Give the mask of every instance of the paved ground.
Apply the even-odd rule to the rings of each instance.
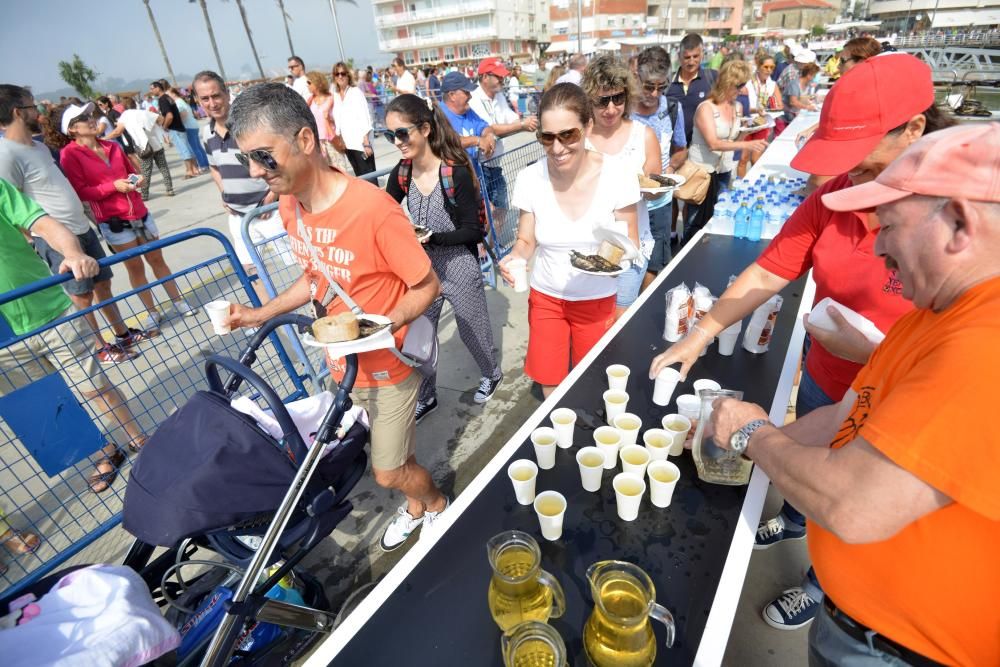
[[[458,494],[540,402],[540,395],[521,370],[526,344],[526,299],[506,289],[487,291],[491,323],[507,380],[489,403],[480,407],[471,400],[480,376],[470,354],[458,338],[452,314],[446,309],[440,328],[443,364],[438,377],[440,409],[418,427],[418,457],[446,492]],[[725,661],[727,665],[805,664],[805,631],[783,633],[770,629],[760,618],[759,608],[784,588],[796,584],[806,567],[803,542],[756,554],[751,564]],[[376,546],[382,530],[402,498],[379,489],[367,478],[359,483],[352,497],[356,510],[310,557],[306,564],[323,581],[331,598],[342,601],[353,589],[377,579],[401,557],[402,553],[384,554]],[[205,226],[226,233],[225,220],[216,188],[208,175],[189,181],[179,180],[183,170],[171,154],[177,197],[166,198],[158,174],[154,173],[150,208],[163,235]],[[130,539],[118,528],[78,555],[74,562],[113,561],[122,557]],[[166,249],[167,260],[176,270],[218,254],[217,243],[206,241]],[[379,168],[392,166],[399,155],[381,137],[375,142]],[[128,289],[124,271],[118,271],[113,283],[116,294]],[[779,501],[772,497],[765,512],[768,517],[776,510]],[[509,142],[511,148],[529,138],[522,134],[521,141]]]

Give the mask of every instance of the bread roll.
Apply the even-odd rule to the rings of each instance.
[[[312,324],[313,337],[318,341],[324,343],[334,343],[355,340],[360,336],[358,318],[351,312],[346,312],[335,315],[324,317],[317,320]]]
[[[608,241],[604,240],[600,244],[597,254],[615,265],[619,265],[624,255],[624,249]]]

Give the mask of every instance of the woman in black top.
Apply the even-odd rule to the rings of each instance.
[[[406,208],[415,226],[428,229],[420,237],[441,282],[441,294],[425,313],[436,326],[445,299],[452,306],[461,338],[480,367],[482,378],[473,400],[482,404],[490,399],[502,381],[502,372],[497,364],[478,252],[483,233],[479,215],[481,196],[474,170],[447,118],[430,101],[411,94],[397,96],[388,106],[386,112],[387,137],[400,149],[403,158],[390,174],[386,190],[397,202],[406,199]],[[417,423],[437,407],[435,376],[423,380],[416,412]]]

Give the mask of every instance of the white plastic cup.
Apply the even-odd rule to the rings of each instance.
[[[595,446],[582,447],[577,453],[576,458],[580,471],[583,489],[589,492],[596,492],[600,490],[605,462],[605,454],[601,449]]]
[[[636,445],[630,445],[620,449],[620,456],[623,472],[634,474],[641,478],[644,476],[646,468],[650,461],[650,455],[644,446]]]
[[[715,390],[717,391],[721,389],[721,385],[716,381],[709,379],[698,379],[693,384],[694,395],[698,396],[702,390]]]
[[[573,443],[574,428],[577,419],[577,415],[572,409],[566,408],[558,408],[550,414],[550,419],[557,437],[557,445],[561,448],[570,448]]]
[[[680,375],[679,371],[673,368],[668,367],[661,370],[657,375],[654,382],[653,401],[655,405],[665,406],[669,404],[674,391],[680,379]]]
[[[541,427],[535,429],[531,434],[531,441],[534,447],[538,467],[545,470],[552,469],[555,465],[555,456],[557,439],[557,435],[554,429],[547,427]]]
[[[606,372],[608,380],[609,389],[614,390],[626,391],[630,373],[630,369],[626,366],[619,364],[614,364],[607,367]]]
[[[506,268],[511,274],[514,280],[514,292],[521,293],[528,291],[527,260],[520,258],[513,258],[506,263]]]
[[[643,435],[643,442],[650,456],[651,461],[667,459],[671,451],[672,439],[670,433],[663,429],[656,428],[647,430]]]
[[[205,304],[204,308],[210,319],[215,334],[220,335],[231,333],[231,327],[225,324],[230,312],[230,302],[226,300],[216,300]]]
[[[557,540],[562,536],[563,522],[567,506],[567,501],[563,495],[554,491],[544,491],[536,496],[533,504],[540,523],[542,535],[546,540],[553,541]]]
[[[604,469],[611,469],[615,468],[618,458],[618,454],[621,444],[621,434],[617,429],[607,426],[601,426],[594,431],[594,441],[596,446],[605,456]]]
[[[534,462],[527,459],[519,459],[511,463],[508,467],[507,471],[513,485],[517,502],[522,505],[531,505],[535,498],[535,491],[538,468]]]
[[[613,480],[613,487],[615,491],[618,517],[625,521],[633,521],[637,518],[641,501],[646,489],[646,485],[642,477],[630,473],[624,472],[616,475]]]
[[[654,461],[649,464],[647,471],[650,488],[650,497],[653,505],[660,508],[668,507],[671,503],[673,493],[680,476],[679,468],[674,463],[667,461]]]
[[[698,420],[700,412],[701,402],[697,395],[693,394],[683,394],[677,397],[676,401],[678,413],[692,421]]]
[[[608,424],[613,425],[615,417],[626,412],[629,396],[626,392],[619,390],[612,390],[610,389],[604,392],[603,397],[605,404],[606,415]]]
[[[642,421],[636,414],[625,412],[614,418],[612,425],[620,432],[622,437],[621,446],[623,447],[636,444],[642,425]]]
[[[718,350],[720,355],[727,356],[732,356],[739,338],[742,327],[742,321],[737,323],[726,329],[721,332],[718,337]]]
[[[662,424],[663,430],[668,436],[670,443],[669,456],[678,456],[683,453],[684,443],[692,426],[692,420],[681,414],[674,413],[666,415],[662,419]]]

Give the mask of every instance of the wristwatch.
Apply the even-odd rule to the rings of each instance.
[[[759,419],[750,422],[731,435],[730,442],[730,446],[731,450],[739,454],[743,454],[746,450],[750,439],[755,432],[760,428],[771,423],[767,420]]]

